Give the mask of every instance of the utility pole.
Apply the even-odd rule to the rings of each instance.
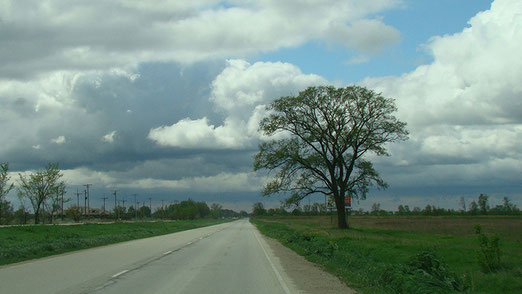
[[[117,190],[114,190],[113,192],[115,203],[115,216],[117,220],[118,218],[117,202]]]
[[[83,184],[85,185],[82,185],[86,187],[87,203],[87,209],[89,212],[90,208],[90,198],[89,187],[93,185],[91,184]]]
[[[165,214],[164,205],[164,200],[161,200],[162,205],[161,208],[161,219],[163,219]]]
[[[134,208],[135,212],[135,218],[137,221],[137,208],[138,210],[137,205],[136,198],[137,194],[133,194],[135,202]]]
[[[79,210],[80,214],[80,219],[81,217],[81,211],[79,201],[79,195],[80,195],[78,187],[77,188],[77,194],[76,192],[77,198],[77,209]]]
[[[151,199],[153,198],[149,197],[149,203],[150,213],[150,217],[152,217],[152,210]]]
[[[126,201],[123,197],[122,201],[123,205],[123,211],[121,212],[125,213],[125,203]]]
[[[86,217],[87,215],[87,192],[88,191],[84,190],[84,213]]]
[[[63,207],[64,201],[64,192],[62,189],[61,194],[62,197],[61,202],[61,214],[62,224],[64,220],[64,211]]]
[[[103,214],[105,217],[106,208],[106,204],[105,206],[106,200],[107,199],[109,198],[107,197],[105,197],[105,193],[103,198],[102,198],[104,202],[103,205]]]

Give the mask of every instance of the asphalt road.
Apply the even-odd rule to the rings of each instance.
[[[0,267],[0,293],[298,293],[264,239],[248,220],[240,220],[234,222],[161,236],[90,249],[13,265]]]

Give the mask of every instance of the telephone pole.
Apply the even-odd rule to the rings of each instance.
[[[163,219],[165,214],[164,205],[164,200],[161,200],[162,205],[161,208],[161,219]]]
[[[115,215],[116,219],[118,219],[118,215],[117,202],[117,190],[114,190],[113,192],[115,203]]]
[[[104,202],[103,205],[103,214],[105,217],[106,208],[106,204],[105,206],[106,200],[107,199],[109,198],[107,197],[105,197],[105,194],[103,198],[102,198]]]
[[[138,210],[137,205],[136,198],[137,194],[133,194],[135,202],[134,208],[135,212],[135,218],[137,221],[137,208]]]
[[[87,192],[88,191],[84,190],[84,213],[86,217],[87,215]]]
[[[64,220],[64,211],[63,207],[64,201],[64,192],[62,189],[61,194],[61,214],[62,224]]]
[[[87,203],[87,210],[90,210],[90,198],[89,187],[93,185],[91,184],[83,184],[85,185],[82,185],[86,187]]]
[[[123,209],[122,213],[125,213],[125,203],[126,201],[123,197],[122,201],[123,205]]]
[[[149,203],[150,213],[150,217],[152,217],[152,210],[151,199],[153,198],[149,197]]]

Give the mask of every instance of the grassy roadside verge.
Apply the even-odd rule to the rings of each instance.
[[[306,218],[265,218],[252,220],[263,234],[279,240],[282,244],[294,250],[311,261],[322,265],[330,272],[336,275],[349,286],[363,293],[452,293],[456,292],[473,293],[522,293],[522,251],[519,240],[521,232],[520,228],[505,235],[501,234],[501,245],[503,266],[498,272],[484,274],[477,263],[478,241],[471,228],[469,234],[462,234],[462,225],[456,234],[451,234],[451,228],[461,219],[433,219],[437,225],[448,223],[439,229],[445,233],[440,235],[436,229],[429,233],[416,229],[407,230],[385,228],[360,224],[347,231],[332,228],[328,219]],[[379,222],[388,223],[397,220],[393,218],[387,220],[381,218]],[[368,223],[375,224],[375,219],[371,219]],[[512,221],[518,224],[520,218]],[[489,218],[481,221],[492,222]],[[496,228],[493,224],[487,228]],[[463,219],[467,223],[470,219]]]
[[[0,228],[0,265],[18,262],[72,251],[121,242],[167,234],[207,226],[223,223],[231,220],[200,219],[202,220],[188,220],[168,222],[146,222],[124,223],[96,224],[90,224],[66,226],[54,226],[50,225],[42,226],[26,226],[6,227]]]

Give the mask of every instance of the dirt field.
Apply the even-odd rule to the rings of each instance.
[[[469,217],[453,216],[432,216],[428,217],[420,216],[387,216],[383,217],[375,216],[352,216],[348,218],[349,226],[400,230],[450,236],[469,236],[474,235],[474,225],[479,224],[483,227],[483,231],[487,233],[497,233],[501,238],[522,242],[522,217],[486,216]],[[309,228],[329,226],[336,227],[336,216],[322,216],[320,217],[285,217],[285,222],[292,222]]]

